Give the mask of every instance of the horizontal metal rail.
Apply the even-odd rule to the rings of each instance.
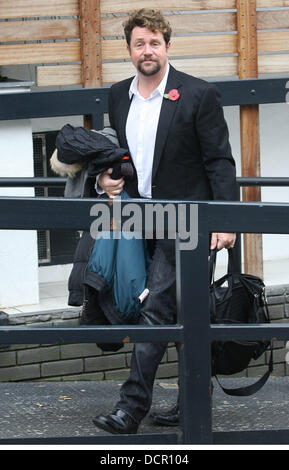
[[[64,186],[67,180],[66,178],[58,177],[0,177],[0,187],[35,187]],[[246,186],[260,186],[285,187],[289,186],[289,178],[285,177],[237,177],[236,180],[238,185],[243,187]]]
[[[15,177],[17,178],[11,177],[0,177],[0,187],[35,187],[64,186],[67,180],[66,178],[54,177]]]
[[[278,324],[274,324],[242,325],[210,325],[211,333],[211,339],[218,341],[226,341],[231,339],[240,341],[245,340],[251,341],[260,340],[289,340],[289,321],[288,323]]]
[[[64,229],[89,230],[94,217],[90,215],[91,209],[95,204],[106,204],[111,208],[111,200],[90,198],[78,199],[46,197],[8,197],[2,196],[0,200],[0,212],[1,216],[0,227],[4,229]],[[176,208],[176,214],[180,204],[189,208],[191,204],[197,204],[199,211],[207,214],[208,231],[258,233],[289,233],[289,220],[288,213],[289,203],[272,203],[254,202],[250,203],[236,202],[216,202],[184,201],[132,199],[121,201],[121,207],[131,204],[137,204],[144,215],[145,205],[162,205],[173,204]]]
[[[47,342],[56,343],[83,343],[106,342],[135,343],[136,342],[160,342],[158,341],[171,342],[176,341],[183,342],[183,329],[182,325],[151,326],[127,325],[116,325],[100,326],[84,325],[82,326],[63,327],[59,326],[40,327],[26,326],[6,326],[0,328],[0,343],[7,344],[42,344]]]
[[[108,101],[109,87],[102,87],[100,88],[89,88],[85,89],[79,88],[69,90],[53,91],[35,91],[13,94],[9,93],[0,95],[0,120],[25,119],[45,117],[63,116],[88,115],[92,116],[93,128],[101,128],[100,115],[108,112]],[[223,106],[228,106],[258,104],[279,103],[285,102],[288,91],[288,84],[289,78],[274,78],[215,81],[210,81],[219,88]]]
[[[58,437],[18,438],[4,438],[0,440],[0,445],[11,445],[15,446],[26,445],[58,445],[62,446],[67,445],[97,445],[99,446],[108,444],[108,440],[110,445],[146,445],[150,444],[157,445],[176,445],[179,443],[177,433],[167,433],[159,434],[155,433],[151,434],[121,435],[110,435],[109,437],[105,435],[65,437]]]
[[[184,330],[182,325],[175,324],[175,325],[146,326],[132,325],[124,325],[92,326],[78,326],[66,327],[52,326],[48,327],[18,326],[5,326],[0,328],[0,344],[42,344],[46,342],[57,343],[82,343],[105,342],[135,343],[138,342],[157,342],[161,341],[168,342],[183,342],[184,338]],[[289,322],[282,324],[234,325],[210,325],[210,337],[211,341],[244,340],[289,340]]]

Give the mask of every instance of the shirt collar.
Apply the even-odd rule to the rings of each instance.
[[[152,93],[150,96],[151,97],[157,93],[159,93],[162,97],[164,93],[166,86],[168,76],[170,65],[168,64],[165,74],[162,80],[158,86]],[[130,86],[129,93],[129,98],[131,99],[133,95],[139,95],[139,93],[137,88],[138,84],[138,74],[137,74],[132,81]]]

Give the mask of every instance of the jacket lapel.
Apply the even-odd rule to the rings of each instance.
[[[157,132],[156,139],[153,164],[152,175],[152,184],[154,184],[154,180],[162,154],[163,150],[167,137],[173,117],[179,104],[179,100],[173,101],[169,99],[163,98],[162,106],[161,108]],[[180,93],[181,84],[176,70],[170,65],[170,69],[167,83],[165,91],[166,95],[171,89],[178,89]]]
[[[129,97],[129,89],[131,81],[130,81],[128,86],[124,93],[122,94],[121,98],[120,109],[120,113],[118,117],[119,121],[119,139],[122,147],[128,148],[128,144],[126,136],[126,123],[131,103],[131,99]]]

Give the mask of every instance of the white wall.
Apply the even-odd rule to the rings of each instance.
[[[280,104],[260,105],[260,137],[261,159],[261,176],[266,177],[289,177],[289,103],[284,103]],[[266,283],[271,284],[276,284],[289,283],[289,235],[269,234],[263,234],[263,241],[264,273]],[[239,107],[225,107],[224,112],[228,124],[233,154],[236,161],[237,171],[237,176],[241,176],[240,134],[239,133]],[[262,200],[265,202],[289,202],[289,187],[264,187],[262,190]],[[219,260],[225,262],[224,256]]]
[[[21,305],[38,303],[39,299],[38,284],[38,266],[37,235],[35,231],[13,230],[0,230],[0,308]],[[19,120],[15,121],[0,121],[0,177],[29,177],[33,176],[33,157],[32,134],[31,124],[29,120]],[[28,188],[0,188],[0,196],[33,196],[35,190]]]

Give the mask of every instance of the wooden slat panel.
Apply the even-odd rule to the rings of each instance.
[[[209,77],[232,76],[237,75],[237,57],[231,56],[226,57],[204,58],[190,59],[174,60],[170,61],[173,66],[186,73],[199,77]]]
[[[288,7],[289,5],[289,0],[257,0],[256,5],[257,3],[257,8],[261,8],[284,7]]]
[[[179,70],[189,74],[202,77],[232,76],[237,74],[237,57],[229,56],[225,57],[207,58],[172,60],[169,62]],[[126,62],[122,63],[103,63],[103,79],[104,83],[112,83],[129,77],[135,74],[135,69],[130,62]]]
[[[125,59],[129,59],[129,55],[128,51],[126,47],[126,42],[124,39],[116,40],[112,40],[114,39],[110,40],[102,41],[101,45],[102,47],[102,56],[103,60],[112,60]]]
[[[19,18],[30,17],[53,16],[64,16],[77,15],[79,12],[79,4],[78,0],[51,0],[47,1],[41,0],[15,0],[11,1],[1,0],[0,9],[0,18]]]
[[[205,32],[225,32],[236,31],[237,27],[236,20],[236,13],[232,12],[217,12],[211,13],[201,13],[166,15],[166,17],[170,23],[174,34],[192,33]]]
[[[263,33],[258,33],[258,51],[260,52],[289,51],[289,32],[269,32]]]
[[[276,54],[272,55],[261,55],[258,57],[258,61],[259,73],[263,74],[272,73],[285,73],[289,72],[289,54]]]
[[[63,19],[59,20],[38,20],[0,22],[0,34],[1,42],[22,41],[43,40],[76,38],[80,38],[79,25],[79,20],[73,19]]]
[[[141,0],[101,0],[101,11],[103,14],[108,13],[125,13],[140,9],[141,8],[147,8],[158,9],[164,11],[177,10],[200,10],[223,9],[232,9],[236,7],[236,0],[165,0],[158,0],[158,3],[154,0],[147,0],[145,3]]]
[[[80,42],[60,42],[56,43],[25,44],[7,45],[0,45],[0,61],[1,65],[35,64],[36,63],[73,62],[80,61]]]
[[[194,55],[223,54],[237,53],[237,34],[228,34],[224,35],[220,34],[220,35],[177,37],[172,38],[172,44],[169,53],[170,57]],[[128,58],[129,54],[127,50],[125,40],[106,40],[102,42],[102,54],[104,60],[114,60]]]
[[[233,76],[237,74],[237,57],[220,57],[216,58],[184,59],[170,61],[171,64],[179,70],[192,75],[202,77]],[[40,66],[37,68],[38,86],[75,85],[81,83],[81,65],[66,65],[64,66]],[[131,76],[135,75],[135,69],[131,62],[125,62],[121,63],[103,63],[103,80],[104,84],[113,83],[127,78]]]
[[[225,32],[236,31],[236,13],[230,12],[217,12],[213,13],[205,13],[166,15],[165,17],[170,23],[174,34],[198,33],[201,32]],[[124,34],[122,25],[125,19],[123,16],[117,17],[103,17],[101,22],[102,34],[104,36],[123,36]]]
[[[198,36],[180,37],[176,37],[172,38],[172,43],[170,51],[170,56],[196,55],[217,54],[228,54],[237,52],[237,34],[226,34],[224,35],[220,34],[218,35],[210,35],[206,36],[204,35]]]
[[[257,20],[258,20],[257,24],[258,30],[267,29],[289,29],[289,10],[272,11],[271,10],[267,11],[257,11]]]
[[[46,86],[69,85],[77,85],[82,83],[81,65],[65,65],[61,66],[41,66],[37,67],[37,86]]]

